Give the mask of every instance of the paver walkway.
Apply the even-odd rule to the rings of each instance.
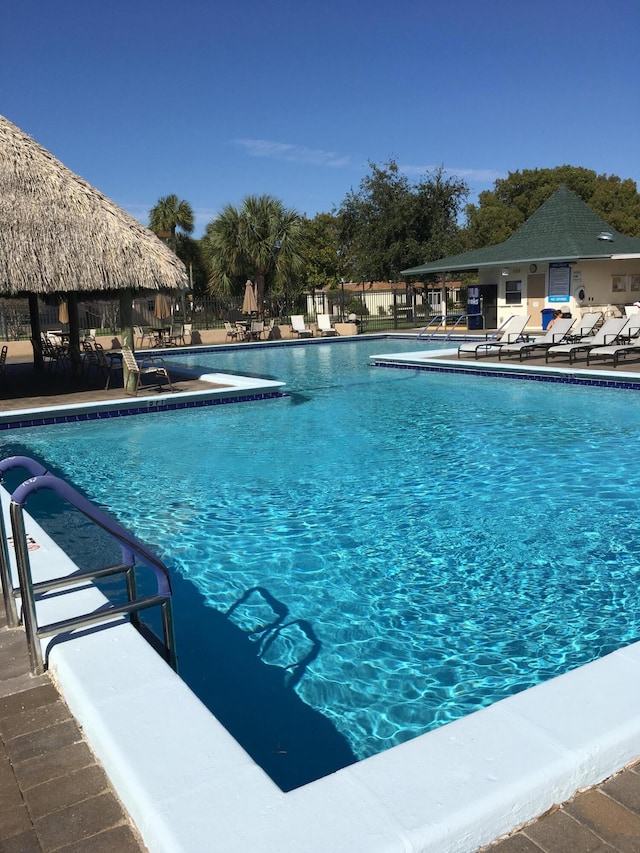
[[[78,726],[48,675],[30,676],[25,634],[21,629],[8,629],[3,611],[0,617],[0,853],[48,853],[55,850],[64,853],[139,853],[146,850],[108,781],[105,772],[92,753]]]
[[[640,849],[640,763],[636,763],[598,786],[578,794],[570,801],[558,808],[554,808],[516,833],[483,849],[487,853],[579,853],[638,853]]]

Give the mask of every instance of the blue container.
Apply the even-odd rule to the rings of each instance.
[[[545,308],[541,310],[542,318],[542,329],[546,330],[554,315],[557,309],[551,308]]]

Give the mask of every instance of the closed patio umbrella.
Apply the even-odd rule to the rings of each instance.
[[[163,320],[171,316],[171,310],[166,296],[162,293],[158,293],[155,298],[154,316],[160,320]]]
[[[58,320],[61,324],[65,324],[69,323],[69,319],[68,302],[64,301],[59,305]]]
[[[245,287],[245,291],[242,308],[242,314],[252,314],[258,312],[258,307],[253,286],[251,281],[247,280]]]

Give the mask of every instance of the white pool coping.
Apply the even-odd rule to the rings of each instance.
[[[636,372],[625,371],[619,368],[598,370],[584,366],[561,363],[538,365],[529,364],[525,361],[499,361],[499,362],[468,358],[458,359],[457,349],[437,350],[429,349],[413,352],[387,353],[369,356],[370,360],[384,361],[390,363],[453,369],[460,372],[477,371],[481,373],[494,372],[534,375],[549,377],[610,381],[640,385],[640,375]]]
[[[82,419],[91,414],[100,413],[106,417],[111,413],[146,410],[151,411],[169,405],[174,406],[202,401],[221,401],[242,396],[248,397],[275,393],[284,387],[284,382],[234,374],[213,372],[201,375],[194,374],[190,377],[211,384],[210,388],[150,394],[148,388],[141,387],[137,396],[126,395],[108,400],[98,400],[79,403],[27,408],[0,412],[0,425],[10,425],[72,415]],[[189,373],[184,371],[185,377],[189,378]]]
[[[291,792],[283,793],[243,750],[201,702],[128,623],[120,622],[60,642],[48,641],[50,671],[120,797],[135,822],[150,853],[192,853],[196,850],[223,850],[227,853],[320,853],[350,851],[373,853],[469,853],[569,798],[580,788],[598,783],[640,755],[640,642],[469,716]],[[27,514],[27,531],[41,547],[29,554],[35,580],[73,572],[77,567]],[[88,586],[64,596],[57,595],[38,605],[41,622],[50,622],[101,606],[105,600],[96,587]],[[2,506],[7,517],[8,494],[2,489]]]

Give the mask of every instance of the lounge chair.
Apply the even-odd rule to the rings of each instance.
[[[572,318],[558,318],[542,337],[537,337],[530,341],[504,345],[498,350],[498,356],[500,361],[503,354],[508,355],[518,354],[520,362],[524,357],[528,356],[536,349],[542,349],[546,350],[550,347],[558,344],[564,340],[574,322]]]
[[[591,312],[582,316],[576,325],[572,327],[571,332],[567,337],[567,342],[576,342],[593,336],[595,328],[602,320],[602,312]]]
[[[317,326],[318,330],[322,336],[335,336],[338,334],[336,329],[332,326],[329,314],[317,314]]]
[[[123,346],[122,351],[123,364],[128,372],[136,376],[136,382],[134,394],[137,395],[143,377],[148,376],[152,376],[156,377],[158,384],[158,389],[162,388],[162,379],[164,378],[169,386],[170,390],[174,391],[167,368],[163,359],[156,356],[146,356],[138,362],[135,356],[131,349]]]
[[[476,360],[483,349],[486,356],[491,349],[496,349],[508,343],[513,343],[517,342],[523,338],[525,328],[530,318],[529,316],[519,316],[513,315],[492,335],[486,337],[485,341],[479,342],[463,342],[458,348],[458,358],[465,353],[473,354]]]
[[[303,315],[291,315],[291,330],[298,335],[298,338],[305,337],[313,337],[313,332],[311,328],[305,325],[304,319]]]
[[[551,358],[558,356],[568,356],[570,365],[574,362],[580,352],[586,352],[593,348],[612,345],[621,334],[627,322],[627,318],[608,318],[593,337],[572,343],[565,343],[549,347],[546,351],[545,358],[546,362]]]
[[[614,367],[617,367],[620,359],[631,353],[640,351],[640,314],[629,315],[625,326],[618,342],[607,346],[599,346],[591,347],[587,352],[587,366],[592,358],[612,358]]]

